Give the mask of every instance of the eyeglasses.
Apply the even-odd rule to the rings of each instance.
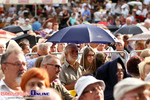
[[[46,64],[49,65],[54,66],[59,69],[60,68],[61,70],[61,66],[60,65],[50,64]]]
[[[128,97],[132,98],[135,98],[137,100],[145,100],[145,98],[149,98],[150,100],[150,92],[148,90],[147,92],[141,93],[137,93],[130,95],[122,97],[123,98],[130,98]]]
[[[3,64],[8,64],[18,67],[24,66],[28,67],[29,64],[25,62],[19,63],[20,62],[14,63],[6,62]]]
[[[94,92],[103,90],[101,86],[96,86],[98,87],[94,87],[90,90],[85,91],[84,90],[82,94],[91,93],[96,93]]]

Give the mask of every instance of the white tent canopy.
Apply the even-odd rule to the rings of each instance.
[[[36,4],[59,4],[68,3],[68,0],[0,0],[0,4],[14,4],[18,5],[22,4],[26,4],[31,5],[29,4],[33,5],[34,3],[35,7],[35,17],[37,14],[36,13],[37,7],[36,9]]]
[[[53,4],[57,3],[61,4],[64,3],[68,3],[68,0],[0,0],[0,3],[5,4],[20,4],[18,5],[23,4]]]

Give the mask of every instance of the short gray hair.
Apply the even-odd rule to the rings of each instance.
[[[53,60],[50,60],[55,58],[59,60],[59,58],[57,56],[53,55],[46,55],[43,59],[42,63],[41,64],[42,68],[44,65],[45,64],[53,62],[51,61]]]
[[[42,50],[42,51],[47,50],[49,52],[50,51],[50,47],[49,44],[45,43],[40,43],[39,45],[38,43],[37,51]]]
[[[70,46],[71,47],[77,47],[75,44],[71,43],[72,44],[68,44],[65,48],[64,52],[66,53],[64,54],[68,54]]]
[[[3,55],[2,53],[1,60],[1,65],[5,64],[7,61],[8,56],[13,53],[17,54],[21,54],[24,55],[22,51],[15,49],[14,50],[8,51],[6,51]],[[3,69],[2,70],[3,72]]]

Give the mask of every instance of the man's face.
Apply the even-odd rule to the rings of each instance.
[[[66,54],[67,61],[76,61],[78,57],[78,49],[75,45],[74,47],[69,47],[68,54]]]
[[[146,90],[145,87],[140,87],[140,88],[130,91],[124,94],[124,95],[121,100],[150,100],[149,93],[150,92],[147,88]]]
[[[6,53],[5,52],[5,48],[4,44],[0,44],[0,54]]]
[[[127,25],[131,25],[132,24],[132,20],[128,19],[127,18],[126,23]]]
[[[104,100],[104,97],[103,90],[99,83],[95,83],[93,84],[92,84],[86,87],[83,92],[81,96],[80,95],[80,100]]]
[[[50,81],[52,81],[56,79],[57,78],[59,78],[59,74],[61,70],[62,69],[55,66],[56,65],[61,66],[60,60],[55,58],[51,58],[53,59],[50,59],[49,63],[46,64],[45,67],[49,75],[50,79]],[[51,65],[50,66],[50,64],[51,64]]]
[[[116,46],[117,51],[122,51],[124,49],[124,45],[120,43],[117,43]]]
[[[2,65],[5,75],[5,78],[7,78],[13,81],[18,83],[18,86],[20,84],[21,80],[21,78],[26,71],[27,70],[26,61],[26,60],[23,54],[19,54],[11,53],[8,57],[6,62],[7,63]]]
[[[25,24],[28,25],[29,23],[29,21],[25,21]]]

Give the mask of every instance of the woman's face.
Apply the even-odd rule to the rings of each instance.
[[[32,90],[38,90],[44,88],[46,88],[44,80],[42,80],[38,78],[34,78],[30,79],[27,83],[25,88],[25,92],[31,93],[29,92]]]
[[[124,76],[124,71],[126,70],[123,69],[121,64],[119,63],[117,63],[117,67],[118,71],[116,74],[118,77],[118,82],[122,80]]]
[[[94,56],[94,52],[90,51],[89,52],[87,56],[87,60],[90,64],[93,60]]]
[[[30,47],[29,46],[25,46],[25,49],[21,51],[25,52],[23,53],[25,54],[30,53]]]

